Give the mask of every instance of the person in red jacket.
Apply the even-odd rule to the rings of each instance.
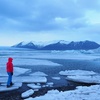
[[[8,74],[8,75],[7,88],[12,86],[13,85],[12,81],[13,69],[13,62],[12,64],[13,58],[9,57],[8,60],[8,62],[6,64],[6,70]]]

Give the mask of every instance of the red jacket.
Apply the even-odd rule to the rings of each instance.
[[[13,58],[8,58],[8,61],[6,65],[6,71],[9,72],[13,72],[13,63],[12,62]]]

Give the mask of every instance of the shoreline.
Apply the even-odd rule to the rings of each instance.
[[[33,95],[30,96],[34,98],[36,97],[44,95],[50,90],[54,90],[63,91],[73,90],[76,89],[77,86],[89,86],[92,84],[84,84],[72,82],[69,83],[71,84],[64,86],[50,87],[43,87],[39,89],[37,90],[39,91],[35,91]],[[23,100],[25,99],[21,98],[21,94],[26,91],[30,89],[27,85],[27,83],[23,83],[22,87],[18,88],[20,89],[10,91],[2,92],[0,92],[0,100]]]

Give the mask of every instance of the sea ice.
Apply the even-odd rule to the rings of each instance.
[[[88,86],[90,87],[84,86],[77,87],[77,89],[63,92],[61,91],[60,93],[58,90],[54,90],[48,91],[48,93],[43,96],[33,98],[31,97],[24,100],[100,100],[100,85],[94,85],[92,86]]]
[[[14,67],[14,76],[18,76],[18,75],[26,73],[32,71],[29,69],[24,68]],[[0,67],[0,76],[8,76],[6,70],[6,68],[4,67]]]
[[[60,80],[60,77],[52,77],[52,79],[59,80]]]
[[[67,76],[66,79],[71,81],[85,83],[100,83],[100,75],[90,76],[81,76],[75,75],[77,76]]]
[[[80,75],[84,76],[85,74],[85,76],[90,75],[94,75],[99,74],[92,71],[80,70],[66,70],[64,71],[60,71],[59,74],[62,75],[71,76],[69,75],[73,76],[76,75]]]
[[[7,88],[6,85],[7,84],[1,84],[0,87],[0,92],[9,91],[15,90],[22,86],[22,83],[13,83],[15,84],[11,87]]]
[[[31,84],[27,84],[27,86],[33,89],[40,89],[42,87],[39,85]]]
[[[42,72],[38,71],[39,72],[35,72],[29,75],[36,76],[48,76],[48,75]]]
[[[14,62],[15,67],[17,64],[17,66],[20,65],[22,66],[23,64],[23,66],[26,65],[24,66],[28,65],[26,66],[31,65],[32,66],[37,65],[41,65],[54,66],[63,66],[61,64],[55,63],[51,61],[47,60],[41,60],[37,59],[39,60],[35,59],[23,59],[25,60],[21,59],[15,59]]]
[[[23,98],[25,98],[31,96],[34,92],[35,91],[31,89],[29,90],[28,90],[22,93],[21,96]]]
[[[36,83],[46,83],[47,82],[47,78],[46,77],[42,77],[34,76],[35,77],[31,76],[20,76],[16,77],[13,77],[13,82],[15,83],[22,82],[31,83],[29,82],[33,83],[31,82]],[[0,83],[6,83],[7,79],[7,77],[0,77]]]

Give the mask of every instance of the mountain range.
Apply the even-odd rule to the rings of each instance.
[[[49,43],[44,44],[38,43],[38,44],[34,42],[30,41],[32,42],[26,42],[28,43],[24,42],[21,42],[17,44],[12,46],[12,47],[23,48],[28,48],[38,50],[87,50],[96,49],[100,47],[100,44],[97,43],[93,41],[87,41],[89,40],[76,42],[73,41],[69,42],[62,40],[58,41],[54,41]]]

